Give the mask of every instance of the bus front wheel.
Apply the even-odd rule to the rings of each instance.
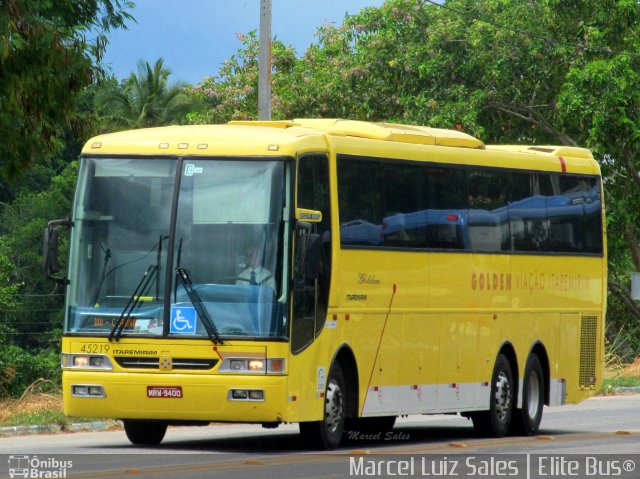
[[[154,446],[160,444],[164,437],[167,429],[167,423],[156,421],[147,421],[123,420],[125,432],[128,438],[132,444],[137,445]]]
[[[344,376],[340,364],[336,362],[332,367],[327,381],[324,400],[323,417],[322,421],[306,422],[301,422],[299,425],[302,438],[304,443],[309,447],[315,449],[334,449],[338,447],[342,438],[346,416],[346,390]]]
[[[518,435],[530,436],[538,432],[542,417],[545,394],[545,384],[544,375],[540,361],[536,354],[532,354],[527,361],[525,368],[522,395],[522,409],[516,409],[512,418],[511,433]]]
[[[512,416],[514,395],[513,378],[512,369],[509,361],[504,354],[500,354],[497,358],[492,377],[490,396],[490,407],[489,411],[476,412],[471,414],[474,427],[479,434],[490,437],[504,437],[509,429]]]

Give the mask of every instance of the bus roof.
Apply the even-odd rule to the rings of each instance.
[[[275,127],[257,124],[248,133],[247,126],[231,125],[202,125],[172,126],[131,130],[101,135],[93,138],[86,143],[82,151],[84,155],[211,155],[215,145],[215,155],[286,155],[288,151],[279,151],[289,144],[297,143],[303,137],[316,136],[318,145],[310,145],[318,149],[327,149],[320,133],[307,130]]]
[[[370,139],[430,145],[472,148],[484,148],[484,143],[472,136],[458,131],[417,126],[387,123],[374,123],[362,121],[335,119],[298,119],[291,122],[291,126],[297,126],[322,131],[328,134],[338,136],[347,136]],[[241,124],[248,124],[246,121]]]
[[[204,125],[174,126],[124,131],[98,136],[88,141],[81,152],[86,155],[211,155],[215,144],[215,155],[279,156],[295,154],[301,151],[319,151],[327,149],[327,137],[357,138],[405,144],[437,146],[493,152],[502,157],[506,155],[522,157],[523,161],[551,159],[557,165],[559,161],[565,169],[565,163],[583,171],[587,169],[597,172],[599,168],[588,149],[564,146],[544,145],[485,145],[481,140],[459,131],[390,123],[376,123],[352,120],[334,119],[297,119],[284,121],[233,121],[225,125]]]

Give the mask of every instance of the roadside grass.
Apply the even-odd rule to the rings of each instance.
[[[10,398],[0,401],[0,426],[7,426],[53,424],[66,425],[66,421],[63,413],[61,392],[58,387],[48,380],[40,379],[30,385],[18,399]]]
[[[0,400],[0,427],[16,426],[51,425],[58,425],[61,430],[67,430],[72,423],[80,422],[95,421],[95,419],[69,418],[64,415],[63,408],[62,394],[58,387],[50,380],[40,379],[30,385],[19,399],[11,398]]]
[[[610,363],[606,369],[601,392],[604,394],[610,394],[615,393],[617,388],[626,387],[640,387],[640,356],[634,362],[626,365],[614,364]]]
[[[44,425],[57,424],[64,430],[70,423],[69,418],[66,418],[61,410],[55,409],[47,408],[38,411],[26,412],[17,412],[10,414],[5,421],[0,422],[0,426],[21,426]]]

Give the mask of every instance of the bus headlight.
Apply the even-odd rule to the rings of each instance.
[[[266,372],[265,367],[265,359],[236,358],[225,358],[220,368],[220,372],[259,373],[263,374]]]
[[[89,365],[89,356],[73,356],[72,358],[74,367],[88,367]]]
[[[218,371],[222,373],[237,373],[260,374],[284,374],[285,370],[285,362],[284,358],[224,358]]]
[[[99,385],[72,385],[72,396],[77,397],[85,397],[102,398],[106,397],[106,395],[103,387]]]
[[[229,361],[229,369],[233,371],[241,371],[246,370],[246,360],[238,359],[233,359]]]
[[[227,399],[231,401],[264,401],[265,397],[264,390],[256,389],[230,389]]]
[[[248,360],[248,370],[251,371],[256,371],[260,372],[264,371],[264,360],[258,359]]]
[[[89,369],[108,370],[112,370],[113,366],[108,356],[101,355],[71,354],[63,353],[61,356],[61,367],[64,369]]]

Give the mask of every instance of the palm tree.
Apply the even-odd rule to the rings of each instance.
[[[97,111],[109,129],[132,128],[139,128],[164,125],[181,121],[192,106],[192,99],[184,90],[184,84],[180,83],[169,84],[168,78],[171,73],[169,69],[163,67],[163,58],[159,58],[152,67],[148,62],[139,61],[137,74],[132,72],[128,78],[120,83],[109,83],[96,96]]]

